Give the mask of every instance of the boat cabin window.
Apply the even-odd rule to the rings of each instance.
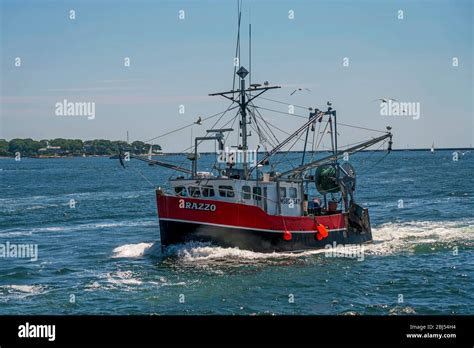
[[[191,197],[200,197],[201,195],[200,188],[198,187],[193,186],[189,186],[188,189],[189,189],[189,193]]]
[[[201,188],[203,198],[204,197],[214,197],[215,194],[213,186],[209,185],[203,185]]]
[[[286,195],[286,188],[284,187],[280,187],[280,198],[284,198],[288,197]]]
[[[251,199],[251,190],[250,186],[242,186],[243,195],[243,199]]]
[[[261,200],[262,198],[262,192],[261,187],[253,187],[253,199],[256,200]]]
[[[232,186],[226,186],[222,185],[220,186],[219,187],[219,195],[222,197],[234,197],[234,193],[233,188]]]
[[[185,197],[188,196],[186,188],[182,186],[179,186],[175,187],[175,193],[179,196]]]
[[[292,198],[297,198],[297,189],[294,187],[290,187],[289,190],[289,197]]]

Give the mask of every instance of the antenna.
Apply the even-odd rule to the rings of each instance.
[[[237,36],[236,49],[234,59],[234,66],[233,81],[233,85],[232,90],[235,90],[235,82],[236,78],[235,77],[237,69],[241,65],[240,58],[240,34],[241,14],[241,10],[242,4],[241,0],[237,0],[238,20],[238,29]],[[239,59],[238,60],[238,65],[235,64],[235,58]]]
[[[252,71],[251,62],[251,16],[248,16],[250,17],[249,30],[249,85],[250,87],[252,83],[251,76]],[[250,14],[251,15],[251,11]]]

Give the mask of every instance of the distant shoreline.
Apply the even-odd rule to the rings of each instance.
[[[38,156],[22,156],[23,158],[40,159],[48,159],[71,158],[78,158],[101,157],[108,158],[114,155],[55,155],[51,156],[43,155]],[[392,149],[392,152],[430,152],[432,148],[415,148],[413,149]],[[435,153],[441,151],[474,151],[474,148],[470,147],[461,147],[457,148],[441,148],[435,149]],[[172,152],[164,152],[160,154],[153,154],[153,157],[169,156],[178,155],[186,155],[186,153]],[[363,150],[359,152],[386,152],[387,150],[378,149],[376,150]],[[16,156],[0,156],[0,159],[13,158]],[[214,152],[199,152],[203,155],[215,154]],[[326,153],[331,151],[325,150],[323,151],[314,151],[317,153]],[[290,153],[303,153],[303,151],[287,151]],[[259,154],[265,154],[265,152],[259,152]],[[149,154],[143,154],[140,156],[146,156]],[[283,152],[278,153],[285,153],[285,151],[281,151]]]

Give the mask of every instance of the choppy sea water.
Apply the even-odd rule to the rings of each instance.
[[[38,244],[38,260],[0,257],[0,314],[228,314],[247,315],[270,314],[333,314],[342,315],[365,314],[399,315],[412,314],[474,314],[474,154],[468,153],[452,162],[452,151],[438,151],[433,154],[426,152],[394,152],[380,162],[383,153],[363,153],[352,156],[351,160],[358,173],[356,198],[360,203],[369,207],[373,228],[374,243],[364,247],[363,258],[329,258],[323,250],[297,254],[281,253],[266,254],[205,244],[192,243],[161,250],[153,188],[141,177],[139,172],[158,186],[165,187],[171,170],[136,163],[124,171],[115,160],[101,158],[23,159],[17,162],[12,159],[0,159],[0,244]],[[203,156],[202,163],[211,163],[212,156]],[[168,157],[169,161],[182,162],[182,157]],[[71,198],[76,202],[75,208],[70,207]]]

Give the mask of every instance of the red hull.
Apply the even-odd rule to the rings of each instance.
[[[342,230],[346,228],[345,214],[337,214],[326,216],[308,217],[310,216],[276,216],[268,214],[260,208],[255,206],[214,200],[197,199],[195,198],[170,196],[157,193],[158,216],[160,220],[165,220],[215,225],[245,229],[282,233],[286,231],[293,233],[310,233],[315,234],[317,231],[316,226],[320,224],[324,225],[329,231]]]
[[[328,245],[341,244],[358,244],[370,242],[372,238],[367,210],[360,207],[349,213],[313,217],[307,216],[277,216],[269,215],[259,207],[237,203],[184,197],[168,196],[157,190],[157,201],[160,224],[161,244],[164,246],[192,241],[209,241],[218,245],[265,252],[282,251],[295,251],[324,248]],[[353,216],[358,214],[364,217],[366,224],[362,226],[355,224]],[[320,224],[324,225],[328,232],[325,238],[318,235],[317,226]]]

